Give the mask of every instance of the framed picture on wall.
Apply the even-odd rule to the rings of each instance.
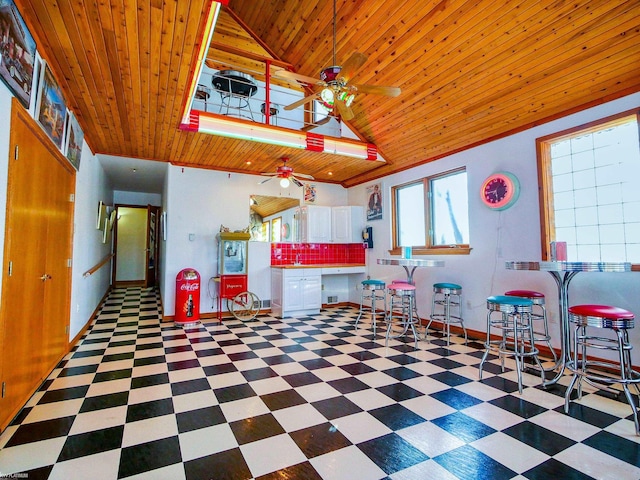
[[[105,226],[105,221],[107,218],[107,205],[105,204],[101,201],[99,201],[97,215],[96,229],[102,230]]]
[[[83,133],[74,114],[68,112],[66,143],[65,155],[76,170],[79,170],[81,152],[83,141]]]
[[[44,70],[44,76],[38,93],[37,120],[58,148],[62,150],[65,124],[66,120],[66,107],[61,90],[56,81],[49,67],[47,65]]]
[[[0,78],[28,110],[31,99],[36,51],[36,44],[21,15],[13,0],[0,0]]]

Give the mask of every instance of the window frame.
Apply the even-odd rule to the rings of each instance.
[[[392,239],[392,248],[388,251],[392,255],[396,255],[401,254],[401,246],[398,242],[397,192],[401,189],[412,185],[416,185],[422,183],[424,192],[425,229],[426,246],[413,246],[412,251],[412,255],[467,255],[471,253],[471,248],[469,244],[463,244],[436,246],[432,244],[432,198],[430,186],[432,181],[458,173],[467,172],[466,166],[456,168],[391,187],[391,201],[392,223],[391,227]]]
[[[536,139],[536,148],[539,194],[540,232],[541,238],[541,257],[543,261],[551,261],[551,242],[555,240],[555,211],[553,202],[551,156],[550,152],[552,143],[591,133],[627,122],[629,118],[635,116],[636,122],[640,129],[640,110],[632,109],[564,130],[541,137]]]

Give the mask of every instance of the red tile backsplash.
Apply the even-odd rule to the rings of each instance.
[[[286,265],[291,265],[297,262],[304,265],[331,264],[365,264],[365,249],[362,243],[349,244],[305,243],[271,243],[271,265],[277,266]]]

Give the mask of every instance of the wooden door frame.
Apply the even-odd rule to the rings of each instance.
[[[147,207],[146,257],[145,274],[145,287],[156,286],[159,276],[158,278],[159,233],[159,221],[160,207],[149,205]],[[149,246],[152,240],[152,215],[154,216],[153,229],[153,247]],[[151,265],[151,259],[153,259],[153,268]]]
[[[159,229],[159,215],[161,207],[149,205],[127,204],[115,204],[116,218],[118,217],[118,208],[124,208],[139,209],[147,211],[146,251],[145,262],[145,273],[144,278],[140,280],[120,282],[115,281],[117,277],[118,233],[118,221],[115,222],[113,233],[113,263],[111,283],[114,287],[118,285],[142,286],[146,287],[151,286],[148,277],[149,251],[148,253],[149,231],[149,219],[150,211],[154,210],[156,214],[156,227],[155,254],[155,283],[159,277]]]

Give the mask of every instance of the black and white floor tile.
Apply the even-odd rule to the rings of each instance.
[[[483,381],[478,381],[478,366],[483,350],[479,343],[464,344],[455,335],[449,348],[436,332],[414,350],[412,339],[385,341],[380,326],[375,337],[367,318],[355,331],[356,308],[329,308],[311,317],[278,319],[265,314],[245,323],[232,319],[186,327],[160,322],[157,291],[134,288],[113,290],[90,330],[58,366],[0,438],[0,477],[39,479],[331,479],[589,479],[640,479],[640,438],[636,436],[629,406],[622,400],[587,388],[581,402],[573,402],[569,416],[563,413],[564,381],[548,390],[539,386],[540,377],[525,373],[523,394],[519,395],[512,361],[503,373],[495,356],[484,368]]]

